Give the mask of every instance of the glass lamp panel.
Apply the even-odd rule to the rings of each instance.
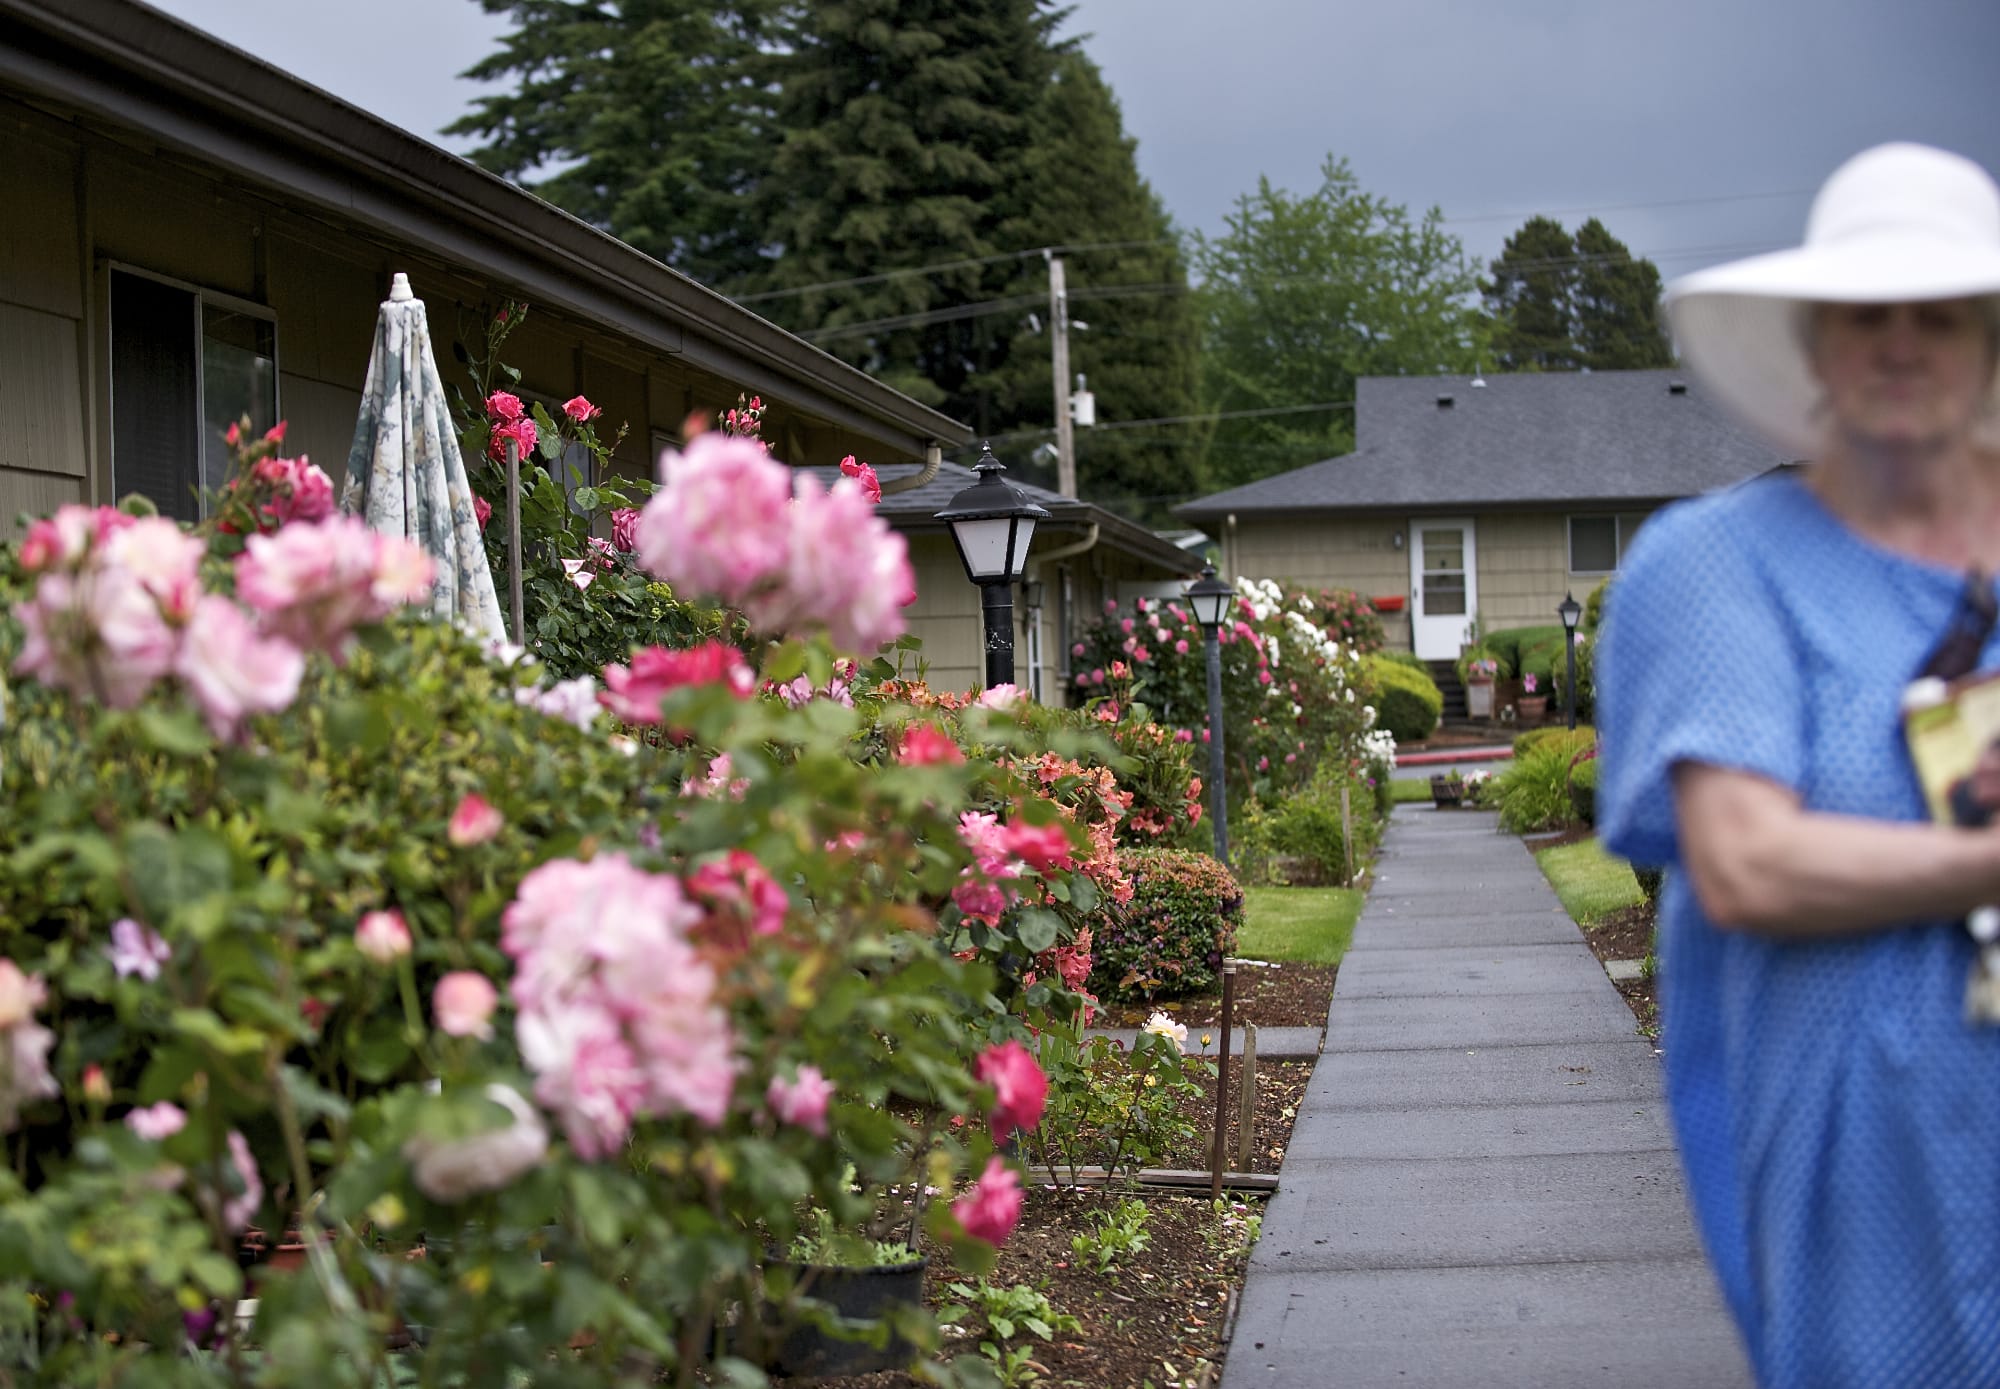
[[[1191,593],[1188,600],[1198,623],[1205,627],[1212,628],[1220,625],[1223,612],[1232,596],[1226,592],[1208,593]]]
[[[975,579],[999,578],[1009,573],[1007,566],[1011,518],[999,517],[956,521],[951,523],[953,534],[965,563]]]
[[[1009,565],[1009,573],[1011,577],[1018,579],[1024,574],[1029,548],[1037,521],[1031,517],[1019,518]]]

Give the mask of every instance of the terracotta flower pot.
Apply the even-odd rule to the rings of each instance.
[[[1522,723],[1527,724],[1539,723],[1546,718],[1549,698],[1546,694],[1522,694],[1517,698],[1516,705],[1518,715]]]

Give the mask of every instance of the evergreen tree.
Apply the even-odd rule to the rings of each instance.
[[[979,377],[1001,350],[982,305],[1004,294],[1021,269],[998,238],[998,220],[1057,57],[1050,32],[1058,17],[1045,0],[825,0],[801,11],[778,70],[782,142],[756,215],[771,256],[758,287],[774,291],[877,276],[761,303],[757,306],[898,389],[960,418],[979,421]],[[946,261],[980,262],[943,274],[893,274]]]
[[[482,98],[446,132],[484,137],[470,158],[683,272],[710,284],[742,278],[755,268],[762,244],[756,224],[742,215],[740,200],[764,182],[776,147],[770,45],[785,0],[737,0],[723,4],[670,0],[479,0],[486,12],[510,15],[517,27],[503,38],[500,49],[464,74],[485,81],[514,78],[515,90]],[[537,182],[534,175],[547,166],[569,166]]]
[[[1242,196],[1219,238],[1194,237],[1192,248],[1201,323],[1201,399],[1204,412],[1284,411],[1263,416],[1220,420],[1206,447],[1211,485],[1227,488],[1351,450],[1355,383],[1359,376],[1473,371],[1484,348],[1485,322],[1470,302],[1479,284],[1458,239],[1445,233],[1435,207],[1414,223],[1405,208],[1364,193],[1346,162],[1328,157],[1319,190],[1297,198],[1261,179],[1256,193]],[[1290,407],[1324,402],[1339,408],[1293,412]]]
[[[1171,504],[1203,492],[1199,439],[1184,428],[1116,429],[1117,422],[1184,417],[1196,412],[1197,327],[1180,247],[1160,201],[1138,172],[1134,140],[1124,134],[1119,106],[1094,63],[1078,52],[1064,53],[1030,123],[1031,136],[1012,171],[1007,213],[995,236],[1002,246],[1074,246],[1064,258],[1073,325],[1070,341],[1071,370],[1084,376],[1096,399],[1100,428],[1074,430],[1079,493],[1134,517],[1169,524]],[[1051,357],[1046,311],[1038,308],[1032,323],[1023,312],[987,320],[1005,349],[982,378],[974,421],[1005,419],[1011,431],[1054,428]],[[1040,256],[1023,265],[1009,295],[1046,294],[1047,266]],[[1053,462],[1025,469],[1034,480],[1054,485]]]
[[[1574,240],[1578,261],[1575,296],[1577,349],[1581,364],[1595,370],[1663,367],[1672,364],[1672,354],[1660,319],[1661,281],[1657,268],[1649,259],[1637,258],[1594,217],[1580,227]]]
[[[1505,371],[1569,370],[1581,365],[1575,338],[1577,280],[1576,249],[1568,232],[1555,220],[1537,215],[1506,241],[1501,255],[1491,266],[1491,278],[1482,288],[1487,312],[1495,323],[1494,345],[1498,367]]]

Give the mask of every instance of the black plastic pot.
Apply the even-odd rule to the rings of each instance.
[[[843,1328],[861,1334],[895,1307],[920,1305],[928,1259],[920,1257],[904,1263],[870,1267],[839,1267],[785,1263],[773,1266],[790,1270],[798,1281],[798,1295],[828,1305]],[[778,1332],[764,1368],[793,1377],[834,1377],[908,1368],[917,1349],[894,1331],[880,1348],[865,1340],[844,1339],[801,1318]],[[781,1309],[769,1307],[765,1316],[776,1319]]]

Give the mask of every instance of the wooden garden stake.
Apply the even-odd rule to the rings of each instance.
[[[1223,1173],[1226,1163],[1226,1136],[1228,1093],[1228,1066],[1231,1030],[1233,1025],[1233,999],[1236,962],[1232,959],[1225,959],[1222,964],[1221,1034],[1215,1107],[1214,1136],[1211,1151],[1211,1199],[1219,1199]]]
[[[1346,874],[1345,885],[1351,886],[1355,879],[1355,872],[1353,842],[1353,825],[1350,798],[1350,788],[1344,783],[1341,788],[1341,813]]]
[[[1257,1085],[1256,1065],[1257,1053],[1257,1027],[1252,1021],[1244,1024],[1245,1038],[1242,1056],[1238,1139],[1236,1167],[1246,1171],[1251,1165],[1251,1151],[1254,1139],[1254,1121]]]

